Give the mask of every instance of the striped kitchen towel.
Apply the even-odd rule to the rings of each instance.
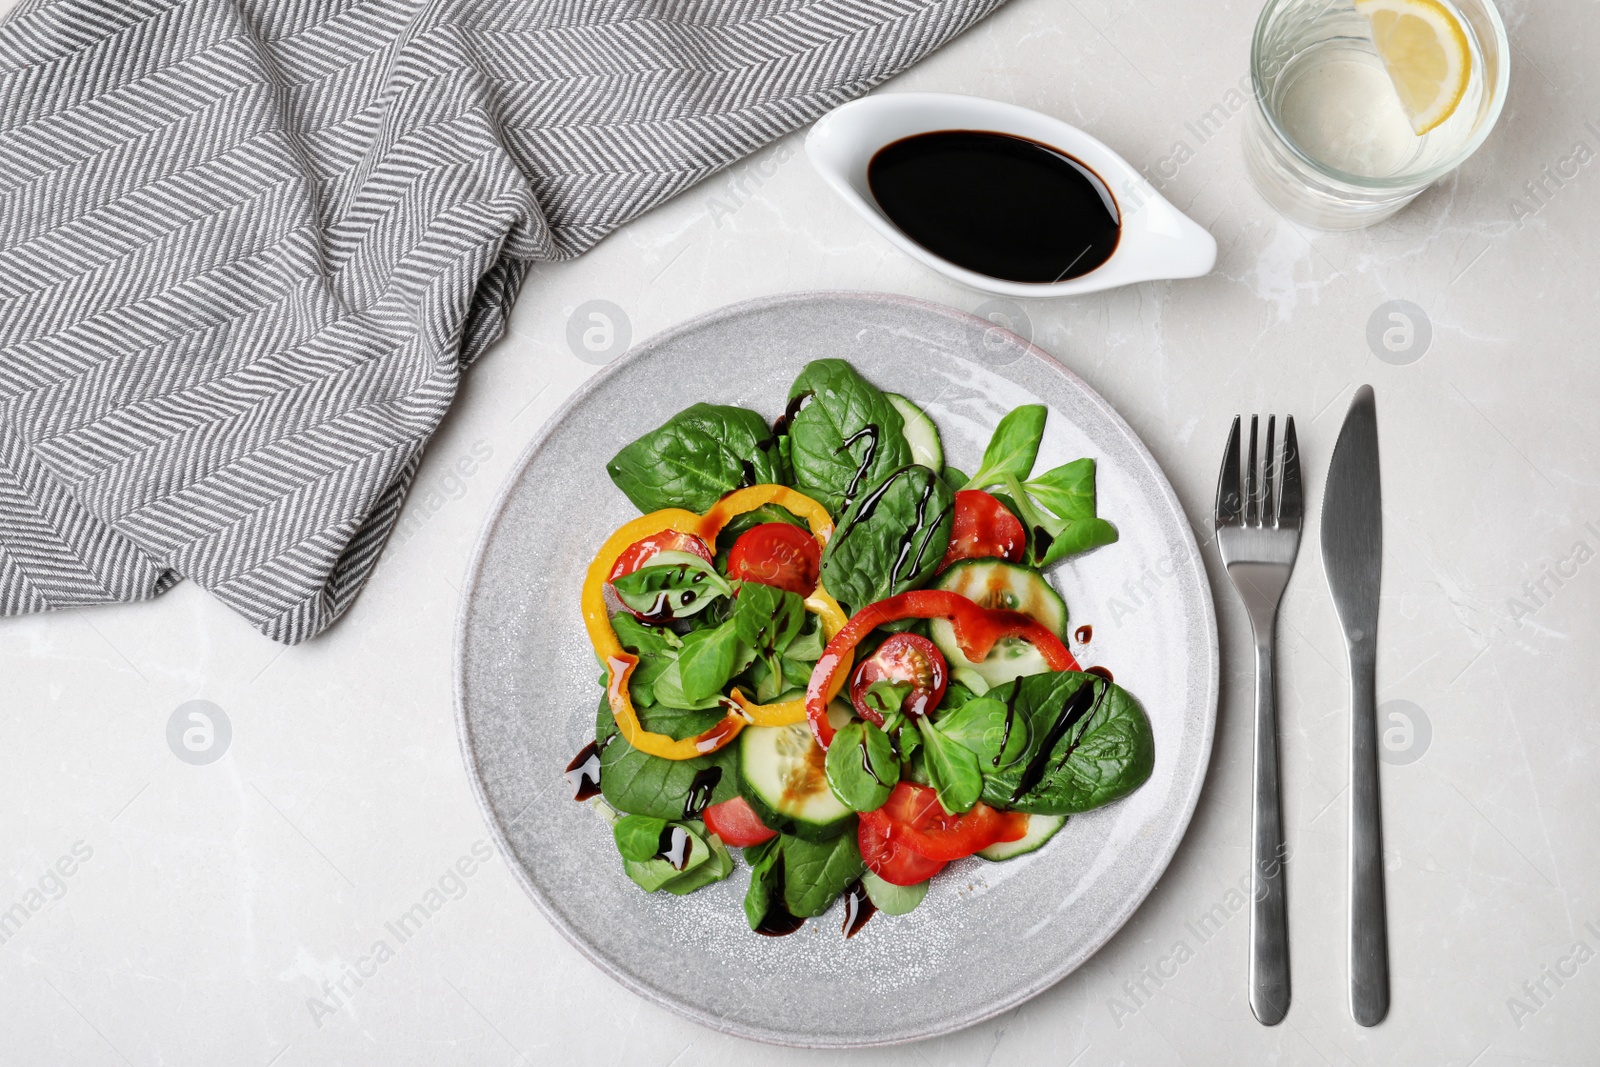
[[[319,633],[351,605],[393,526],[423,449],[453,399],[462,369],[499,335],[529,262],[574,257],[626,221],[909,65],[988,13],[997,0],[25,0],[0,25],[0,610],[7,614],[154,597],[183,577],[197,581],[271,638],[293,643]]]

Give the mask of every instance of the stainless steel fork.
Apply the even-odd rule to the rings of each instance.
[[[1251,416],[1247,460],[1241,465],[1241,418],[1235,417],[1219,478],[1214,520],[1221,557],[1251,619],[1256,655],[1256,699],[1252,841],[1251,945],[1248,980],[1251,1009],[1262,1025],[1274,1025],[1286,1017],[1290,996],[1284,866],[1287,858],[1282,830],[1274,671],[1275,626],[1279,602],[1293,568],[1301,534],[1303,499],[1297,442],[1292,415],[1285,420],[1281,459],[1275,448],[1276,418],[1269,416],[1259,465],[1257,446],[1258,417]]]

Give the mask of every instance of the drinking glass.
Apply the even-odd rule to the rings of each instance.
[[[1458,17],[1467,38],[1471,72],[1465,93],[1451,117],[1422,136],[1414,135],[1371,37],[1370,27],[1351,0],[1268,0],[1259,18],[1252,45],[1251,74],[1257,104],[1244,135],[1247,170],[1263,197],[1290,218],[1327,230],[1356,229],[1390,217],[1436,180],[1463,163],[1485,140],[1502,110],[1509,78],[1509,46],[1502,21],[1491,0],[1439,0]]]

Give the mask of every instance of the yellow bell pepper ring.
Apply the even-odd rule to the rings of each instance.
[[[746,724],[775,725],[801,721],[805,716],[803,699],[771,705],[752,704],[736,690],[724,718],[701,734],[680,740],[644,729],[632,704],[627,682],[639,658],[623,649],[605,608],[604,587],[618,559],[633,543],[668,530],[693,535],[712,546],[723,527],[738,516],[767,504],[779,505],[805,520],[818,544],[825,547],[834,527],[830,515],[819,503],[789,487],[763,483],[729,493],[702,516],[683,509],[662,509],[627,522],[606,540],[588,569],[582,589],[581,605],[585,626],[599,661],[608,670],[607,698],[620,735],[633,747],[648,754],[675,760],[692,759],[718,750],[734,739]],[[827,639],[846,623],[837,603],[819,586],[806,603],[820,617]]]

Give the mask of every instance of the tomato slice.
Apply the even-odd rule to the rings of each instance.
[[[729,553],[728,576],[733,579],[751,581],[783,589],[807,597],[815,590],[819,576],[821,551],[815,538],[804,529],[785,523],[764,523],[752,527],[736,540]]]
[[[877,725],[883,725],[884,716],[879,708],[868,702],[868,690],[879,681],[910,688],[901,701],[900,710],[910,716],[921,716],[936,707],[946,691],[949,673],[945,658],[931,641],[919,635],[903,633],[888,637],[872,656],[862,661],[853,674],[850,686],[850,699],[860,715]]]
[[[729,800],[707,807],[702,816],[707,828],[721,839],[725,845],[736,847],[747,847],[757,845],[776,836],[776,832],[766,827],[752,808],[742,797],[735,797]]]
[[[911,886],[925,881],[941,871],[946,865],[944,861],[930,859],[913,849],[897,836],[894,825],[886,814],[881,810],[860,814],[857,840],[865,866],[885,881],[898,886]]]
[[[710,563],[714,563],[714,556],[704,540],[696,536],[674,530],[666,530],[634,542],[620,554],[606,579],[610,582],[639,569],[658,553],[665,551],[676,551],[692,553]]]
[[[981,802],[964,814],[953,815],[945,811],[933,789],[903,781],[898,783],[880,812],[891,824],[893,838],[932,860],[949,861],[966,857],[997,842],[1018,840],[1025,835],[1028,822],[1026,814],[1011,812],[1002,812]]]
[[[952,531],[946,553],[939,566],[940,572],[960,560],[978,558],[998,558],[1013,562],[1022,562],[1026,548],[1026,532],[1020,520],[993,495],[979,490],[962,490],[955,493]]]

